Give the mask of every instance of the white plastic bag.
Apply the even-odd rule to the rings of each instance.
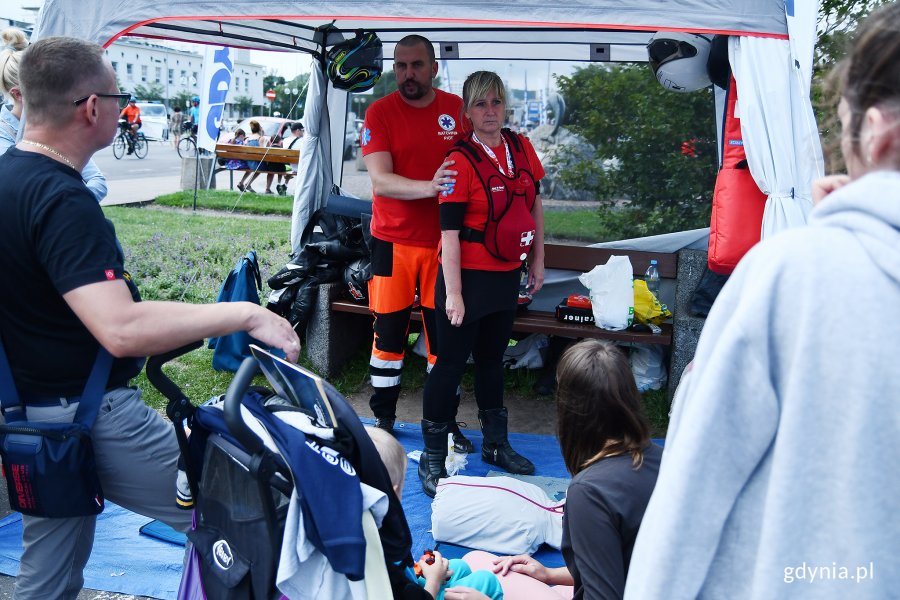
[[[663,346],[652,344],[633,344],[630,354],[630,359],[632,370],[638,390],[642,392],[649,390],[659,390],[667,383],[667,372],[663,363],[664,353]]]
[[[455,452],[455,444],[453,438],[453,433],[448,433],[448,454],[445,460],[445,469],[447,472],[448,476],[455,476],[459,471],[464,470],[467,463],[467,455],[464,453]]]
[[[589,291],[596,326],[611,330],[622,330],[627,328],[632,324],[634,315],[633,271],[629,256],[614,256],[610,257],[606,265],[595,266],[592,270],[579,276],[579,280]]]

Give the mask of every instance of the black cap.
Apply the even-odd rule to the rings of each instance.
[[[293,122],[290,127],[291,131],[301,130],[301,131],[305,129],[301,122]]]

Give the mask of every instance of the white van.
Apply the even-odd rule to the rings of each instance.
[[[166,108],[163,104],[156,102],[139,102],[135,103],[141,112],[141,118],[142,126],[140,130],[148,140],[169,140],[169,133],[168,118]]]

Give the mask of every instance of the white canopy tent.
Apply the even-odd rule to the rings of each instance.
[[[468,0],[450,2],[329,0],[310,2],[279,0],[156,1],[136,0],[96,0],[87,11],[82,0],[46,0],[38,17],[32,39],[65,34],[107,45],[124,35],[263,50],[307,52],[321,59],[326,49],[361,29],[376,31],[383,42],[386,56],[392,56],[394,43],[409,33],[423,34],[434,42],[440,60],[522,59],[579,61],[646,62],[646,41],[655,31],[666,30],[729,34],[743,39],[770,38],[767,51],[780,55],[751,77],[739,77],[742,99],[750,93],[743,88],[784,88],[786,81],[805,77],[805,89],[799,82],[788,90],[786,104],[778,107],[784,117],[776,122],[760,111],[759,117],[744,115],[742,126],[756,135],[745,135],[748,155],[769,156],[751,147],[758,144],[795,149],[796,168],[786,170],[785,179],[779,169],[777,191],[793,189],[793,197],[808,198],[811,179],[806,174],[820,172],[818,141],[809,134],[809,68],[817,0],[787,0],[789,16],[783,0],[635,0],[626,4],[618,0],[576,1],[517,0],[485,3]],[[292,242],[296,243],[309,215],[327,202],[332,180],[340,180],[343,145],[330,142],[343,136],[348,95],[331,87],[326,77],[314,75],[306,106],[307,154],[315,147],[316,162],[310,162],[302,171],[295,202]],[[750,165],[757,182],[770,180],[756,172],[767,167]],[[800,77],[791,70],[799,59],[804,69]],[[772,160],[779,162],[783,154],[773,154]]]

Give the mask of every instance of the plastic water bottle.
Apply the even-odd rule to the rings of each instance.
[[[652,259],[644,275],[644,279],[647,285],[648,290],[653,293],[656,298],[659,299],[660,278],[657,266],[657,260]]]

